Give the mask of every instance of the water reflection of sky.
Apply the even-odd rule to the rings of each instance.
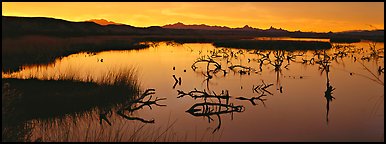
[[[303,60],[309,60],[314,56],[312,51],[308,51],[304,55],[295,58],[286,69],[287,59],[284,63],[279,74],[272,65],[265,63],[262,68],[262,72],[241,75],[237,72],[228,71],[227,75],[223,76],[221,72],[215,75],[207,84],[205,80],[205,64],[200,64],[197,70],[193,71],[191,66],[199,57],[209,55],[215,48],[210,44],[197,44],[167,45],[163,43],[156,47],[141,50],[123,51],[107,51],[94,54],[81,53],[75,54],[56,60],[53,64],[33,66],[26,66],[22,71],[9,74],[3,73],[2,77],[28,78],[32,76],[43,79],[62,77],[74,73],[80,77],[91,76],[96,79],[100,78],[104,73],[118,71],[122,68],[129,67],[136,67],[139,81],[143,89],[150,88],[156,89],[156,96],[168,98],[162,103],[168,106],[150,109],[146,108],[135,115],[156,119],[153,127],[162,126],[177,120],[172,130],[179,132],[177,136],[183,137],[188,134],[187,141],[196,140],[203,137],[220,137],[219,141],[376,141],[383,140],[384,124],[383,103],[374,108],[376,101],[383,101],[384,92],[383,85],[371,80],[374,76],[363,68],[361,62],[378,77],[383,81],[383,72],[379,76],[377,72],[378,67],[384,67],[383,58],[362,60],[363,56],[367,56],[371,53],[368,42],[353,44],[359,48],[366,47],[362,50],[351,53],[341,59],[331,60],[329,76],[330,83],[335,89],[332,94],[336,98],[331,102],[328,126],[325,122],[326,102],[324,96],[326,89],[326,73],[322,73],[317,64],[302,64]],[[223,90],[228,90],[230,95],[235,97],[229,100],[232,104],[245,106],[245,111],[241,113],[234,113],[233,120],[229,114],[221,116],[221,128],[218,133],[210,134],[217,125],[217,120],[209,123],[206,117],[195,117],[185,112],[194,104],[203,101],[199,99],[195,100],[189,97],[177,98],[177,89],[187,92],[194,89],[212,91],[219,93]],[[243,54],[238,55],[227,63],[227,59],[215,58],[225,70],[229,66],[238,64],[258,69],[258,59],[262,57],[242,49]],[[250,102],[233,99],[239,96],[248,97],[259,96],[253,91],[253,87],[261,84],[262,80],[266,83],[275,84],[267,89],[273,94],[266,96],[265,107],[260,102],[254,107]],[[174,81],[172,75],[182,78],[182,83],[173,89]],[[342,49],[333,49],[325,51],[329,56],[337,53]],[[382,48],[382,52],[378,54],[383,56],[384,43],[378,43],[376,48]],[[275,59],[272,52],[269,59]],[[293,54],[301,54],[304,52],[293,52]],[[235,53],[240,50],[231,49]],[[278,90],[282,86],[282,93]],[[218,119],[215,115],[212,119]]]

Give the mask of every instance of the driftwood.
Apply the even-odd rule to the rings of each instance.
[[[248,74],[246,73],[250,74],[251,71],[255,71],[253,68],[245,66],[239,65],[231,65],[233,66],[229,66],[228,68],[234,71],[235,71],[236,68],[240,68],[240,70],[238,71],[241,75],[244,74]]]
[[[253,84],[252,88],[253,92],[260,93],[264,94],[266,92],[271,95],[274,95],[269,91],[266,89],[273,85],[274,84],[268,84],[268,85],[264,83],[263,79],[262,81],[262,84],[256,86],[256,88]]]
[[[219,100],[220,103],[222,98],[226,100],[226,104],[228,104],[229,100],[232,97],[229,94],[228,90],[222,91],[221,94],[218,95],[213,91],[212,90],[213,94],[210,94],[205,91],[207,90],[200,91],[196,89],[194,89],[194,90],[187,93],[181,90],[177,90],[178,94],[178,97],[176,98],[181,98],[185,96],[189,96],[195,99],[201,98],[205,100],[208,98],[214,98]]]
[[[209,67],[210,64],[214,64],[216,68],[217,69],[221,69],[221,64],[219,64],[219,63],[215,61],[211,58],[210,59],[209,55],[207,59],[203,58],[200,58],[195,61],[191,66],[192,69],[194,70],[198,69],[197,68],[196,64],[199,63],[207,63],[207,67]]]
[[[150,120],[146,120],[142,118],[138,117],[131,117],[125,114],[125,111],[132,113],[135,111],[139,110],[146,106],[147,106],[151,109],[152,109],[151,105],[162,106],[167,106],[157,103],[158,102],[164,100],[166,100],[166,98],[157,98],[156,96],[155,100],[152,100],[152,94],[155,94],[155,89],[147,89],[144,93],[137,98],[136,98],[125,103],[123,107],[117,110],[116,113],[123,118],[127,119],[128,120],[137,120],[146,123],[154,123],[154,119]],[[109,112],[111,117],[111,110],[107,112],[105,112],[100,114],[99,119],[100,119],[100,123],[101,125],[103,120],[106,121],[111,127],[111,122],[108,120],[107,115]],[[148,100],[144,101],[145,98],[147,97],[150,96]],[[139,106],[135,106],[136,104],[140,104]]]
[[[182,81],[181,77],[180,77],[177,79],[175,75],[172,75],[175,81],[174,86],[173,84],[173,88],[174,90],[178,82],[179,85],[181,85]]]
[[[137,102],[137,104],[141,104],[140,106],[132,107],[134,108],[129,107],[126,109],[124,109],[130,112],[133,112],[137,110],[141,109],[145,106],[147,106],[151,109],[152,109],[151,105],[161,106],[165,106],[167,105],[158,104],[157,101],[166,100],[166,98],[157,98],[154,100],[153,101],[151,100],[152,96],[150,96],[150,98],[146,101],[141,101]]]
[[[253,101],[257,100],[262,102],[265,108],[265,103],[263,102],[267,100],[268,99],[263,99],[263,97],[268,96],[264,94],[264,93],[256,97],[247,98],[243,97],[238,97],[235,99],[242,100],[247,100],[251,102],[253,106],[254,105],[258,105]]]
[[[146,120],[142,118],[138,117],[131,117],[124,114],[124,111],[120,110],[116,112],[118,113],[117,114],[124,118],[128,120],[138,120],[144,123],[153,123],[156,121],[154,119],[150,120]]]
[[[232,104],[213,103],[209,103],[206,102],[202,103],[197,103],[195,104],[190,108],[185,112],[187,112],[194,116],[198,117],[201,116],[206,117],[208,118],[208,122],[214,121],[211,117],[212,115],[216,115],[218,118],[218,125],[214,130],[212,133],[213,133],[220,129],[221,125],[221,119],[220,115],[224,114],[231,113],[232,118],[233,120],[233,112],[242,112],[245,110],[244,106],[235,106],[231,103]]]

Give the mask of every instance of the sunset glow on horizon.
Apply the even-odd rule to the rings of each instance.
[[[314,2],[233,2],[2,2],[3,7],[2,16],[9,16],[38,17],[48,17],[61,19],[71,21],[84,21],[92,19],[104,19],[106,20],[138,27],[159,26],[181,22],[185,24],[202,24],[222,26],[227,26],[232,28],[241,27],[248,25],[255,28],[267,29],[271,27],[280,28],[292,31],[302,31],[325,32],[331,31],[336,32],[352,30],[365,30],[384,29],[384,2],[345,2],[341,3],[333,2],[324,2],[320,3]]]

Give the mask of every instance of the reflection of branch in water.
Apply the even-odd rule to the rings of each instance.
[[[216,128],[212,133],[213,133],[220,129],[221,125],[221,119],[220,115],[223,114],[232,113],[232,120],[233,118],[233,112],[242,112],[246,109],[242,106],[235,106],[231,103],[232,104],[211,103],[203,102],[205,103],[197,103],[195,104],[190,108],[185,112],[187,112],[194,116],[203,116],[208,118],[209,123],[214,120],[210,117],[213,115],[217,115],[218,119],[219,122],[217,127]]]
[[[327,88],[325,92],[325,96],[327,104],[326,107],[326,120],[328,125],[328,121],[329,119],[328,120],[329,111],[330,101],[331,103],[332,99],[336,99],[332,96],[332,91],[336,89],[334,88],[330,85],[329,79],[327,79]]]
[[[195,71],[197,68],[196,64],[199,63],[207,63],[207,67],[209,67],[210,64],[214,64],[215,68],[216,66],[215,71],[221,70],[221,65],[217,62],[213,60],[213,59],[208,56],[208,57],[207,59],[203,58],[199,58],[192,64],[191,68]]]
[[[142,104],[140,106],[132,108],[130,106],[128,109],[124,109],[130,111],[128,112],[133,112],[137,110],[141,109],[145,106],[147,106],[151,109],[152,109],[151,105],[161,106],[165,106],[167,105],[158,104],[157,101],[166,100],[166,98],[157,98],[153,101],[151,101],[152,96],[150,96],[150,98],[146,101],[140,101],[137,103]]]
[[[335,99],[332,95],[333,90],[336,90],[330,84],[329,76],[330,68],[330,64],[332,59],[328,56],[327,55],[325,51],[324,50],[323,56],[324,54],[323,59],[320,60],[316,62],[316,63],[320,65],[321,73],[326,72],[327,87],[325,93],[326,103],[327,101],[326,108],[326,121],[328,125],[329,120],[329,116],[330,102],[333,100],[331,99]]]
[[[229,66],[229,69],[233,70],[234,72],[236,68],[240,68],[240,70],[238,71],[241,75],[246,74],[250,75],[250,73],[252,70],[255,71],[253,68],[240,65],[231,65],[233,66]]]
[[[173,79],[174,77],[175,82],[173,86],[173,90],[176,86],[178,82],[179,85],[181,85],[182,80],[180,76],[178,79],[177,79],[175,75],[172,75]]]
[[[264,83],[263,79],[262,81],[262,84],[258,85],[255,87],[254,85],[252,86],[253,92],[259,93],[263,93],[263,95],[265,91],[266,92],[270,94],[270,95],[274,95],[272,93],[267,90],[267,88],[268,88],[274,84],[268,84],[268,85]]]
[[[194,89],[194,90],[187,93],[181,90],[177,90],[178,94],[178,97],[176,98],[180,98],[185,96],[189,96],[195,99],[200,98],[204,99],[205,101],[208,98],[215,98],[219,100],[220,103],[222,98],[226,100],[226,103],[227,105],[231,96],[229,95],[228,90],[222,91],[220,95],[217,95],[213,90],[213,95],[206,92],[205,89],[202,91],[200,91],[196,89]]]
[[[208,116],[216,114],[222,114],[234,112],[242,112],[246,109],[242,106],[235,106],[231,103],[232,104],[213,103],[207,102],[203,102],[205,103],[197,103],[195,104],[185,112],[188,112],[195,116]],[[196,108],[199,107],[200,107],[201,105],[202,109]],[[223,107],[227,109],[223,110],[222,109]]]
[[[266,96],[263,92],[260,96],[248,98],[242,97],[238,97],[235,99],[243,100],[247,100],[251,102],[253,106],[254,105],[258,105],[254,102],[254,100],[258,100],[262,102],[265,108],[265,104],[264,101],[268,100],[266,99],[261,98],[267,96],[267,94]]]
[[[137,98],[127,102],[126,104],[126,108],[123,109],[129,109],[127,108],[132,106],[132,105],[141,101],[147,96],[152,95],[150,94],[155,94],[155,89],[147,89],[141,96]]]
[[[131,113],[138,110],[144,108],[142,107],[147,106],[151,109],[152,109],[151,105],[162,106],[167,106],[165,105],[159,104],[156,102],[167,99],[165,98],[156,98],[155,100],[151,100],[152,98],[152,94],[155,94],[155,89],[148,89],[140,96],[130,101],[126,102],[122,108],[118,109],[116,113],[120,116],[128,120],[138,120],[145,123],[154,123],[154,119],[152,120],[146,120],[142,118],[136,117],[132,117],[125,115],[125,111],[127,111]],[[102,124],[102,120],[106,121],[111,127],[111,122],[108,120],[107,115],[108,113],[111,117],[111,110],[104,110],[104,112],[100,113],[99,117],[100,121],[100,124]],[[148,96],[150,96],[150,98],[146,101],[144,101],[144,98]],[[138,106],[134,106],[137,104],[142,104]]]
[[[154,119],[150,120],[146,120],[142,118],[136,117],[130,117],[124,114],[125,113],[121,110],[120,110],[116,112],[118,113],[117,114],[124,118],[128,120],[138,120],[144,123],[154,123]]]
[[[195,99],[202,99],[205,101],[202,103],[197,103],[195,104],[190,108],[186,111],[194,116],[203,116],[208,118],[208,120],[209,124],[212,120],[213,121],[212,115],[217,115],[218,119],[218,126],[214,129],[213,133],[220,129],[221,125],[221,119],[220,115],[222,114],[231,113],[231,117],[233,120],[233,112],[240,112],[244,111],[244,107],[242,106],[235,106],[231,103],[230,105],[229,102],[230,97],[228,90],[222,90],[221,94],[216,94],[213,90],[212,92],[213,94],[208,93],[205,89],[202,91],[195,89],[194,90],[187,92],[185,92],[181,90],[177,90],[178,94],[178,98],[184,97],[185,96],[189,96]],[[218,99],[218,103],[208,102],[207,101],[208,97],[210,100],[211,98]],[[222,104],[222,100],[226,100],[226,103]]]
[[[202,74],[206,77],[202,82],[202,85],[205,81],[207,89],[209,92],[210,90],[209,85],[209,81],[214,77],[210,75],[209,71],[207,71],[207,75],[206,76],[203,72]]]

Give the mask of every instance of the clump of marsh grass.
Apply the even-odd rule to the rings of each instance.
[[[93,73],[93,69],[87,69],[84,71],[70,67],[71,66],[67,67],[65,71],[61,72],[62,71],[52,73],[47,70],[44,70],[46,66],[35,66],[36,68],[35,70],[31,70],[26,72],[22,72],[6,73],[2,72],[3,78],[28,79],[46,80],[63,81],[85,82],[86,83],[96,83],[100,85],[116,85],[139,86],[138,81],[136,73],[137,73],[137,69],[135,67],[127,66],[121,66],[117,68],[107,68],[103,70],[99,73]]]
[[[140,89],[136,74],[136,69],[132,68],[124,68],[114,71],[110,70],[99,77],[89,75],[85,77],[74,72],[70,73],[62,74],[58,76],[46,75],[41,76],[31,75],[23,79],[13,78],[8,78],[2,79],[2,141],[30,141],[32,125],[30,120],[44,120],[57,122],[62,121],[68,122],[69,118],[82,117],[86,117],[90,116],[92,112],[100,112],[104,110],[109,110],[122,104],[138,96]],[[37,139],[39,142],[43,139]]]
[[[80,77],[74,73],[70,73],[56,77],[45,76],[37,78],[32,76],[26,79],[20,79],[12,78],[2,79],[3,90],[2,97],[3,124],[10,124],[16,122],[26,121],[38,118],[42,119],[56,117],[60,117],[72,114],[86,113],[85,112],[95,108],[100,109],[108,109],[114,107],[138,96],[140,90],[134,68],[129,68],[125,69],[120,69],[117,73],[110,72],[103,74],[99,77],[94,77],[90,76],[86,77]]]

